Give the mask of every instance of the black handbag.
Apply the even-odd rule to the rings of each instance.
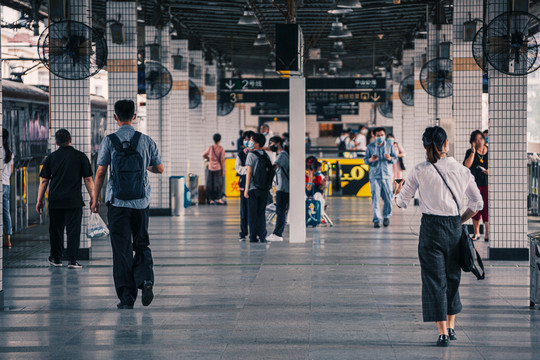
[[[479,254],[474,245],[474,243],[469,234],[466,226],[462,224],[462,228],[459,246],[459,260],[458,262],[461,268],[465,272],[472,272],[476,276],[477,280],[481,280],[485,279],[485,274],[483,262]],[[456,198],[452,190],[441,173],[436,166],[432,164],[449,190],[455,202],[458,209],[458,215],[460,212],[460,208]]]
[[[398,160],[399,165],[401,169],[402,170],[406,170],[406,169],[403,158],[401,157],[399,157]]]

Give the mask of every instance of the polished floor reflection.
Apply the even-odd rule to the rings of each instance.
[[[35,228],[13,238],[13,249],[5,250],[4,270],[5,311],[0,314],[0,359],[382,359],[538,359],[540,355],[540,310],[529,310],[529,268],[527,262],[487,262],[487,280],[478,282],[471,274],[464,274],[460,290],[464,309],[458,318],[456,328],[458,340],[445,349],[435,347],[436,331],[434,324],[422,323],[420,271],[417,256],[418,209],[395,212],[390,228],[372,229],[369,199],[330,199],[328,212],[337,225],[333,228],[308,229],[309,241],[305,244],[274,243],[267,245],[238,243],[238,202],[233,200],[228,207],[192,207],[185,218],[152,217],[150,222],[151,244],[155,262],[156,281],[154,302],[146,309],[138,301],[134,310],[118,310],[112,279],[112,256],[108,238],[93,241],[92,260],[81,270],[49,267],[46,262],[48,246],[44,228]],[[487,245],[478,243],[484,255]],[[539,223],[531,218],[531,227]]]

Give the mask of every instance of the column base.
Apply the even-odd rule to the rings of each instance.
[[[77,256],[77,260],[90,260],[91,256],[91,248],[79,248],[78,254]],[[64,248],[64,251],[62,255],[62,260],[68,260],[67,256],[66,255],[66,251]]]
[[[149,212],[149,216],[171,216],[171,209],[169,208],[150,208]]]
[[[0,290],[0,311],[4,311],[4,291],[2,290]]]
[[[529,249],[525,248],[494,248],[488,247],[488,254],[489,260],[499,260],[528,261],[529,259]]]

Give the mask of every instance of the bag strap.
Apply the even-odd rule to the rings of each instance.
[[[130,142],[131,149],[135,151],[137,148],[139,141],[141,137],[142,133],[138,131],[137,130],[131,139]]]
[[[215,145],[211,145],[211,148],[214,155],[218,160],[219,163],[222,171],[223,167],[223,166],[221,162],[221,157],[218,157],[218,156],[215,151],[214,146]]]
[[[116,150],[119,151],[123,150],[122,149],[122,145],[120,140],[118,136],[114,133],[107,136]]]
[[[471,271],[477,278],[477,280],[481,280],[485,279],[485,274],[484,265],[482,260],[478,252],[475,247],[475,252],[478,264],[481,270],[481,274],[478,270],[478,268],[474,267],[473,268]]]
[[[456,197],[455,196],[452,190],[445,179],[441,172],[439,170],[435,165],[436,164],[431,163],[438,173],[446,186],[449,190],[456,205],[458,210],[458,215],[460,215],[460,207]]]

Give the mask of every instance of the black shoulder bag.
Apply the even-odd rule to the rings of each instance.
[[[459,247],[459,262],[461,269],[465,272],[472,272],[476,276],[477,280],[481,280],[485,279],[485,274],[483,262],[479,254],[474,245],[473,241],[469,235],[466,225],[462,225],[462,230]],[[432,164],[449,190],[455,202],[458,209],[458,214],[460,214],[460,208],[456,198],[452,190],[441,173],[436,166]]]

